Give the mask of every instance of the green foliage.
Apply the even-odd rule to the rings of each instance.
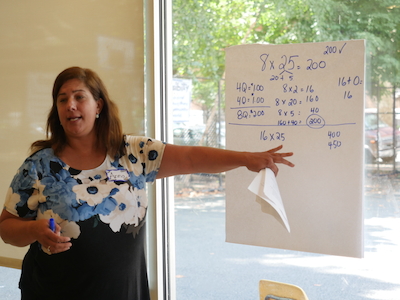
[[[400,0],[239,0],[173,0],[173,57],[174,75],[192,78],[208,78],[218,82],[224,75],[225,54],[224,49],[230,46],[248,43],[269,43],[274,44],[316,42],[355,39],[365,39],[367,43],[368,70],[377,86],[388,82],[395,86],[400,86],[400,19]],[[209,106],[214,102],[216,83],[200,88],[195,79],[194,84],[194,91],[197,95],[197,101]]]
[[[321,8],[318,18],[318,30],[321,36],[314,41],[338,40],[357,39],[365,39],[367,42],[367,49],[368,67],[371,78],[375,85],[381,85],[384,83],[390,83],[395,86],[398,86],[400,82],[400,75],[398,71],[400,67],[400,20],[399,16],[400,10],[400,0],[353,0],[351,1],[325,0],[320,3],[329,3],[330,10]]]

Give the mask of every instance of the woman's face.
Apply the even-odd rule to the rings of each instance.
[[[96,114],[100,114],[103,103],[102,99],[96,101],[86,85],[78,79],[71,79],[63,84],[58,93],[57,98],[57,110],[61,124],[68,138],[83,138],[94,137],[96,134],[94,128],[96,118]]]

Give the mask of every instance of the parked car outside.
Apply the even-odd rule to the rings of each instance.
[[[384,122],[378,114],[376,108],[366,108],[365,111],[365,146],[364,144],[366,162],[391,162],[395,156],[396,152],[400,150],[400,132],[396,127],[394,136],[393,127]]]

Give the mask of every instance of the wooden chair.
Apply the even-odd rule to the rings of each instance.
[[[308,300],[308,298],[304,291],[299,287],[294,285],[266,280],[260,280],[259,284],[259,288],[260,300]]]

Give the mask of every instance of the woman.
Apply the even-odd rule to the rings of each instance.
[[[144,223],[147,207],[145,184],[156,179],[179,174],[224,172],[245,165],[249,170],[257,172],[264,168],[270,168],[277,174],[277,163],[293,166],[286,158],[293,153],[276,153],[281,147],[264,152],[255,153],[231,151],[205,147],[171,145],[147,138],[123,135],[116,105],[111,100],[101,80],[92,70],[73,67],[60,72],[53,86],[53,104],[47,120],[47,139],[34,142],[31,147],[32,155],[25,160],[12,182],[6,197],[5,207],[0,217],[0,235],[5,242],[19,247],[31,245],[24,259],[20,283],[22,299],[149,299],[144,249]],[[49,218],[55,219],[56,225],[54,232],[49,228]]]

